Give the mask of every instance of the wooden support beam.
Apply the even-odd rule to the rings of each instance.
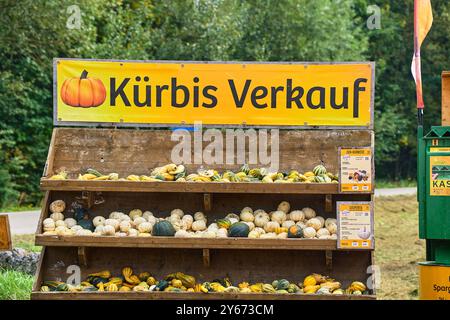
[[[331,250],[327,250],[325,251],[326,267],[328,272],[331,272],[332,270],[332,252]]]
[[[332,202],[332,195],[330,194],[326,194],[325,197],[325,212],[330,213],[332,212],[333,203]]]
[[[204,196],[204,211],[206,212],[210,212],[212,208],[212,194],[208,193],[205,193]]]
[[[209,267],[210,265],[210,250],[208,249],[203,249],[203,263],[205,267]]]
[[[91,208],[94,206],[95,202],[95,196],[94,192],[88,191],[83,191],[82,194],[82,198],[83,200],[86,204],[87,208]]]
[[[78,262],[80,266],[86,267],[87,265],[87,251],[86,247],[78,247]]]

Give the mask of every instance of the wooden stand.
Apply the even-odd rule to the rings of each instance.
[[[108,268],[114,274],[119,274],[122,267],[130,266],[137,272],[148,271],[157,278],[179,271],[192,275],[199,281],[209,281],[216,278],[229,277],[232,281],[267,282],[282,278],[298,283],[307,275],[314,272],[328,275],[342,282],[344,288],[354,281],[366,282],[369,275],[365,272],[373,262],[373,250],[337,250],[336,240],[300,239],[264,239],[230,238],[215,239],[159,237],[108,237],[78,236],[63,237],[43,235],[41,222],[49,216],[48,207],[53,200],[62,199],[69,205],[80,197],[88,200],[90,216],[108,216],[111,211],[127,212],[137,208],[151,211],[157,216],[167,216],[172,209],[179,208],[188,213],[205,211],[209,223],[231,212],[239,212],[245,206],[273,212],[281,201],[289,201],[293,210],[312,206],[323,218],[336,217],[336,201],[372,201],[373,193],[340,194],[337,184],[297,183],[293,184],[237,183],[100,181],[79,181],[74,174],[67,180],[47,180],[50,176],[63,169],[72,174],[82,172],[90,167],[105,172],[118,172],[122,178],[132,174],[148,174],[152,168],[170,163],[171,148],[177,143],[170,140],[171,131],[160,130],[54,129],[49,155],[41,185],[46,195],[36,236],[36,244],[44,246],[32,295],[33,299],[291,299],[375,299],[375,293],[359,296],[337,295],[215,294],[151,292],[87,292],[79,293],[57,292],[39,292],[42,280],[65,280],[67,265],[80,265],[82,278],[93,272]],[[292,169],[309,170],[322,161],[331,172],[338,172],[338,147],[372,146],[374,133],[370,130],[303,130],[303,131],[280,131],[280,171]],[[213,166],[220,171],[228,169],[235,170],[241,165]],[[187,165],[188,171],[193,172],[199,166]]]

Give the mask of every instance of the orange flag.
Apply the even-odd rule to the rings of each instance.
[[[423,109],[424,105],[422,93],[421,64],[420,55],[420,49],[421,45],[428,33],[431,28],[433,20],[432,9],[430,0],[415,0],[414,5],[414,53],[412,62],[411,69],[416,85],[417,109]]]

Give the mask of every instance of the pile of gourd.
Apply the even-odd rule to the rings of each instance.
[[[89,169],[83,174],[78,175],[78,180],[109,180],[132,181],[148,181],[152,182],[165,181],[190,182],[252,182],[275,183],[338,183],[338,179],[337,175],[331,173],[322,165],[318,165],[311,171],[304,172],[303,174],[296,170],[292,170],[286,173],[280,172],[270,172],[265,168],[255,168],[251,169],[248,165],[243,165],[237,173],[229,170],[222,173],[212,169],[198,169],[196,173],[192,173],[188,174],[186,168],[182,165],[177,165],[172,163],[153,169],[149,175],[129,175],[125,178],[120,178],[118,173],[113,173],[105,174],[93,169]],[[51,180],[62,180],[67,179],[67,172],[62,171],[48,178]]]
[[[145,237],[156,236],[206,238],[242,237],[268,239],[284,238],[337,239],[337,228],[336,219],[332,218],[325,219],[317,214],[312,208],[306,207],[301,210],[291,210],[290,202],[284,201],[279,204],[276,211],[268,213],[261,209],[255,210],[249,207],[243,208],[239,214],[232,213],[208,225],[207,218],[203,212],[197,212],[192,215],[186,214],[180,209],[171,210],[170,216],[163,218],[156,218],[152,212],[135,209],[126,214],[121,212],[111,212],[108,218],[97,216],[90,220],[86,211],[82,209],[75,209],[75,218],[65,218],[63,212],[66,206],[63,200],[56,200],[49,205],[51,216],[43,221],[43,227],[44,235],[71,236],[69,235],[116,236],[123,237],[130,236]]]
[[[366,286],[361,282],[355,281],[345,290],[341,288],[341,283],[326,276],[314,273],[308,276],[301,282],[297,284],[284,279],[275,280],[271,283],[257,283],[251,284],[247,282],[242,282],[234,286],[229,278],[216,279],[210,282],[197,283],[195,277],[179,272],[168,275],[159,281],[148,272],[142,272],[135,275],[130,267],[123,268],[120,276],[113,276],[109,270],[105,270],[100,272],[91,274],[82,282],[78,285],[73,285],[58,281],[44,281],[40,290],[43,292],[58,291],[81,292],[103,291],[108,292],[125,292],[129,291],[140,292],[156,291],[171,292],[226,293],[258,293],[281,294],[334,294],[338,295],[347,294],[353,294],[357,295],[368,294]]]

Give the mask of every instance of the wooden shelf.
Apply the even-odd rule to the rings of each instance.
[[[306,294],[274,294],[252,293],[245,294],[241,293],[236,294],[230,293],[193,293],[181,292],[177,293],[171,292],[32,292],[31,299],[36,300],[121,300],[125,299],[136,300],[215,300],[219,299],[234,300],[372,300],[376,299],[376,295],[328,295]]]
[[[271,250],[337,250],[337,244],[336,240],[309,239],[261,239],[239,238],[216,238],[212,239],[206,238],[186,238],[164,237],[132,237],[82,236],[58,236],[37,234],[35,240],[35,244],[42,246],[87,247],[120,247],[143,248],[176,248],[199,249],[234,249]]]
[[[339,194],[338,184],[332,183],[287,183],[283,184],[279,183],[231,183],[209,182],[151,182],[129,181],[91,181],[71,179],[65,180],[57,180],[41,179],[40,185],[42,190],[67,191],[94,191],[139,192],[171,192],[210,193],[250,193],[273,194]],[[363,195],[372,194],[371,193],[357,193]]]

